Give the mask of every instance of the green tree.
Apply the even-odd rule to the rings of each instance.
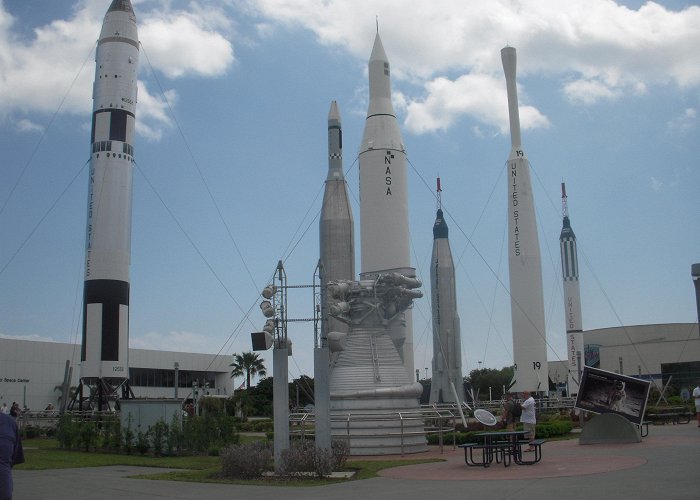
[[[256,352],[245,352],[241,354],[234,354],[234,362],[228,365],[232,367],[231,376],[232,378],[244,375],[246,376],[246,389],[250,388],[251,377],[258,375],[264,377],[266,374],[266,369],[262,360]]]
[[[513,376],[513,366],[505,367],[500,370],[487,368],[472,370],[469,375],[469,381],[474,392],[474,395],[479,394],[479,399],[487,399],[489,394],[489,387],[491,387],[492,399],[499,399],[503,397],[503,387],[505,387],[507,392]]]

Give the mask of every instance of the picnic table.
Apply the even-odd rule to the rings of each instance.
[[[489,467],[495,461],[507,467],[513,462],[519,465],[531,465],[540,461],[542,457],[541,447],[545,440],[541,438],[530,443],[522,439],[529,432],[525,431],[500,431],[498,432],[484,432],[476,433],[475,436],[482,438],[482,442],[467,443],[459,445],[465,451],[465,463],[469,466]],[[535,448],[532,460],[524,460],[522,446],[530,444]]]

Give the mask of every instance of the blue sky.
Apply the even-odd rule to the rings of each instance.
[[[393,97],[409,159],[409,206],[413,263],[427,284],[435,210],[435,176],[440,175],[452,249],[456,261],[465,374],[479,365],[497,368],[513,363],[509,298],[495,276],[508,286],[505,238],[507,185],[502,173],[510,148],[505,85],[499,51],[506,44],[516,47],[523,144],[532,166],[540,237],[550,360],[565,359],[564,317],[558,239],[561,228],[560,182],[566,181],[572,225],[578,237],[584,329],[638,324],[697,321],[690,265],[700,261],[700,164],[698,160],[700,92],[700,7],[689,2],[614,2],[606,0],[465,2],[460,0],[402,1],[239,0],[197,1],[133,0],[141,41],[132,242],[130,343],[134,347],[228,354],[250,350],[250,332],[263,326],[257,296],[283,258],[290,284],[310,284],[318,256],[318,219],[327,164],[326,123],[330,100],[337,100],[343,120],[345,169],[359,224],[357,154],[367,108],[367,65],[377,21],[392,68]],[[109,0],[62,2],[0,0],[0,218],[0,336],[73,342],[80,337],[91,101],[95,44]],[[430,301],[425,297],[414,306],[415,368],[431,366]],[[312,324],[295,324],[290,331],[295,344],[289,375],[312,374]],[[290,317],[310,317],[311,294],[300,291],[290,294]]]

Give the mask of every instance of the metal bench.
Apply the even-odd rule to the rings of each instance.
[[[514,462],[519,465],[532,465],[540,461],[542,457],[542,452],[541,447],[547,441],[544,439],[536,439],[532,441],[519,441],[513,457]],[[523,446],[530,446],[534,448],[533,454],[533,460],[524,460],[523,449],[522,451]]]

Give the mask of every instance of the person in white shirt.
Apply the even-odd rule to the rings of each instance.
[[[694,389],[692,395],[694,399],[696,411],[696,414],[698,422],[698,427],[700,427],[700,381],[697,386]]]
[[[530,392],[525,390],[522,394],[523,403],[521,403],[522,413],[520,417],[520,421],[523,425],[523,429],[529,433],[525,436],[528,440],[529,444],[528,448],[523,451],[530,452],[536,450],[532,444],[535,438],[536,426],[535,401]]]
[[[4,403],[3,403],[1,408],[0,406],[0,413],[7,414],[9,414],[9,408],[8,408],[6,403]]]

